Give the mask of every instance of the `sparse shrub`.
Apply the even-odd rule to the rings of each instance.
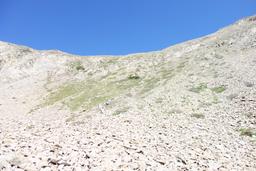
[[[240,131],[240,135],[243,136],[250,136],[248,137],[256,136],[256,131],[250,128],[242,128],[238,131]]]
[[[194,117],[200,119],[204,119],[206,117],[201,113],[195,113],[191,114],[191,117]]]
[[[83,66],[79,65],[80,66],[76,66],[76,70],[79,70],[77,71],[81,70],[85,70],[85,68]]]
[[[219,86],[217,87],[211,88],[212,91],[216,93],[221,93],[226,90],[226,87],[222,85],[223,86]]]
[[[72,68],[78,71],[84,71],[85,69],[81,62],[82,61],[77,61],[72,63],[71,64],[71,68]]]
[[[141,78],[136,74],[130,74],[128,77],[128,79],[136,79],[134,80],[139,79]]]

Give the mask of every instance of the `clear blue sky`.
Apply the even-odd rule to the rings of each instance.
[[[248,16],[256,14],[256,0],[154,0],[0,0],[0,40],[28,46],[38,49],[57,49],[74,54],[87,55],[98,55],[103,54],[112,55],[124,54],[156,50],[162,49],[174,44],[202,36],[213,32],[220,28],[230,24],[239,19]]]

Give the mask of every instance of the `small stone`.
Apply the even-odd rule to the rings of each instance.
[[[55,159],[48,159],[49,164],[58,165],[59,163],[58,164],[59,161]]]

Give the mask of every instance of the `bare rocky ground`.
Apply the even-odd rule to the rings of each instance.
[[[119,57],[81,57],[68,54],[58,51],[37,51],[26,47],[0,42],[0,170],[25,170],[29,171],[40,170],[76,170],[175,170],[205,170],[209,171],[226,170],[256,170],[256,21],[256,17],[249,17],[208,36],[173,46],[164,50],[150,53],[135,54]]]

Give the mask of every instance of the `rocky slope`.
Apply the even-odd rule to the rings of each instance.
[[[132,170],[256,170],[256,20],[256,16],[240,20],[234,24],[208,36],[176,45],[160,51],[123,56],[81,57],[68,54],[58,51],[39,51],[26,47],[0,42],[0,170]]]

